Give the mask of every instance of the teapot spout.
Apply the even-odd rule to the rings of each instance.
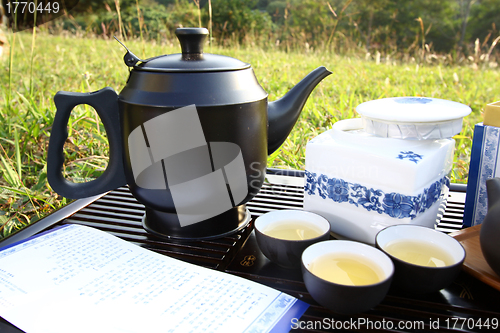
[[[298,118],[309,95],[319,82],[332,73],[324,67],[321,66],[311,72],[295,86],[284,96],[280,99],[269,103],[268,108],[268,154],[270,154],[279,148],[286,139],[288,135],[291,131]]]

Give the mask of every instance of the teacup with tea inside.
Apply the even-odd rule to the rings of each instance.
[[[310,212],[298,210],[279,210],[264,214],[255,220],[255,232],[258,245],[264,255],[270,260],[283,267],[290,268],[296,268],[300,267],[300,258],[303,251],[310,245],[320,241],[329,239],[330,231],[330,224],[326,219],[319,215]]]
[[[378,266],[366,258],[360,255],[351,253],[329,253],[319,257],[310,263],[308,268],[312,273],[321,278],[328,281],[344,285],[350,285],[354,286],[375,284],[383,280],[384,276],[382,269]]]
[[[349,314],[366,311],[380,303],[387,293],[391,284],[394,268],[393,264],[389,257],[379,250],[369,245],[353,241],[343,240],[330,240],[311,245],[302,254],[302,275],[307,289],[316,302],[338,313]]]
[[[263,233],[271,237],[287,240],[305,240],[320,237],[324,232],[317,226],[313,224],[303,220],[291,219],[269,224],[265,229],[264,227]]]
[[[407,224],[401,224],[387,227],[379,232],[376,237],[376,246],[388,255],[392,260],[395,266],[394,286],[407,292],[420,293],[435,292],[451,284],[460,272],[465,256],[465,250],[457,240],[440,231],[422,226]]]
[[[427,241],[421,240],[404,239],[400,240],[395,240],[390,242],[384,246],[384,250],[391,255],[406,262],[417,265],[431,267],[442,267],[452,265],[454,260],[451,254],[440,246]]]

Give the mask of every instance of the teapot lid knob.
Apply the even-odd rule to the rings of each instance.
[[[206,28],[177,28],[175,32],[180,42],[182,51],[182,60],[197,60],[202,58],[204,42],[209,33]]]
[[[144,60],[139,65],[135,58],[129,59],[129,54],[126,59],[127,64],[131,63],[136,71],[143,71],[161,73],[159,72],[168,73],[205,72],[211,72],[234,71],[252,68],[250,65],[239,60],[226,56],[207,53],[203,54],[203,48],[207,37],[209,33],[207,29],[203,28],[178,28],[175,32],[181,44],[182,52],[168,55],[158,56]]]

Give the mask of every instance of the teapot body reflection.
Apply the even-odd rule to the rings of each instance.
[[[488,211],[486,216],[481,224],[480,237],[480,243],[481,249],[486,261],[496,274],[500,277],[500,178],[496,177],[497,178],[488,179],[486,182],[488,201]]]
[[[53,189],[61,195],[70,198],[83,198],[106,192],[127,184],[135,198],[145,206],[146,212],[142,222],[146,230],[161,236],[180,238],[211,238],[234,232],[247,224],[251,216],[244,205],[259,192],[264,180],[268,155],[277,149],[286,139],[294,125],[310,93],[319,82],[331,73],[322,66],[314,70],[279,100],[268,103],[267,94],[259,84],[250,65],[230,57],[203,53],[203,42],[209,31],[201,28],[183,28],[175,30],[182,47],[182,53],[141,60],[128,51],[124,58],[126,65],[132,68],[125,86],[119,95],[110,87],[91,93],[58,92],[54,98],[57,109],[49,144],[48,161],[48,180]],[[72,108],[80,104],[89,104],[98,112],[106,131],[110,146],[108,167],[100,177],[87,183],[72,183],[64,178],[61,171],[64,163],[63,146],[67,136],[67,124]]]

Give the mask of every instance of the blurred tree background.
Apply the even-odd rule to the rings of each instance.
[[[78,33],[100,35],[106,38],[121,32],[125,38],[143,38],[161,41],[171,39],[174,29],[182,25],[211,27],[212,41],[222,44],[233,43],[257,43],[262,47],[270,46],[288,48],[326,48],[340,53],[354,51],[379,52],[386,55],[404,55],[412,52],[431,51],[444,54],[472,54],[477,47],[489,48],[499,34],[500,18],[500,0],[330,0],[326,1],[308,0],[106,0],[81,0],[64,20],[56,20],[50,30],[67,30]]]
[[[179,46],[173,31],[180,26],[209,27],[211,46],[215,52],[247,61],[258,71],[259,81],[270,95],[270,101],[282,95],[313,66],[328,65],[335,72],[309,100],[308,111],[284,144],[280,154],[271,158],[272,167],[304,168],[304,149],[306,141],[339,119],[352,118],[354,106],[363,101],[390,96],[427,96],[454,100],[472,106],[473,114],[465,121],[463,134],[456,136],[457,143],[452,181],[466,183],[474,123],[480,122],[482,106],[499,99],[498,88],[500,49],[497,45],[500,41],[500,0],[80,0],[77,6],[59,18],[18,34],[0,32],[0,46],[4,49],[0,62],[0,157],[0,239],[68,203],[50,188],[46,175],[47,146],[55,111],[53,97],[58,89],[73,91],[93,91],[108,85],[117,89],[124,84],[127,69],[119,59],[123,51],[111,39],[115,35],[135,49],[139,57],[179,52]],[[99,176],[105,168],[108,160],[108,143],[94,110],[86,106],[78,106],[73,112],[65,154],[65,177],[79,181]]]

